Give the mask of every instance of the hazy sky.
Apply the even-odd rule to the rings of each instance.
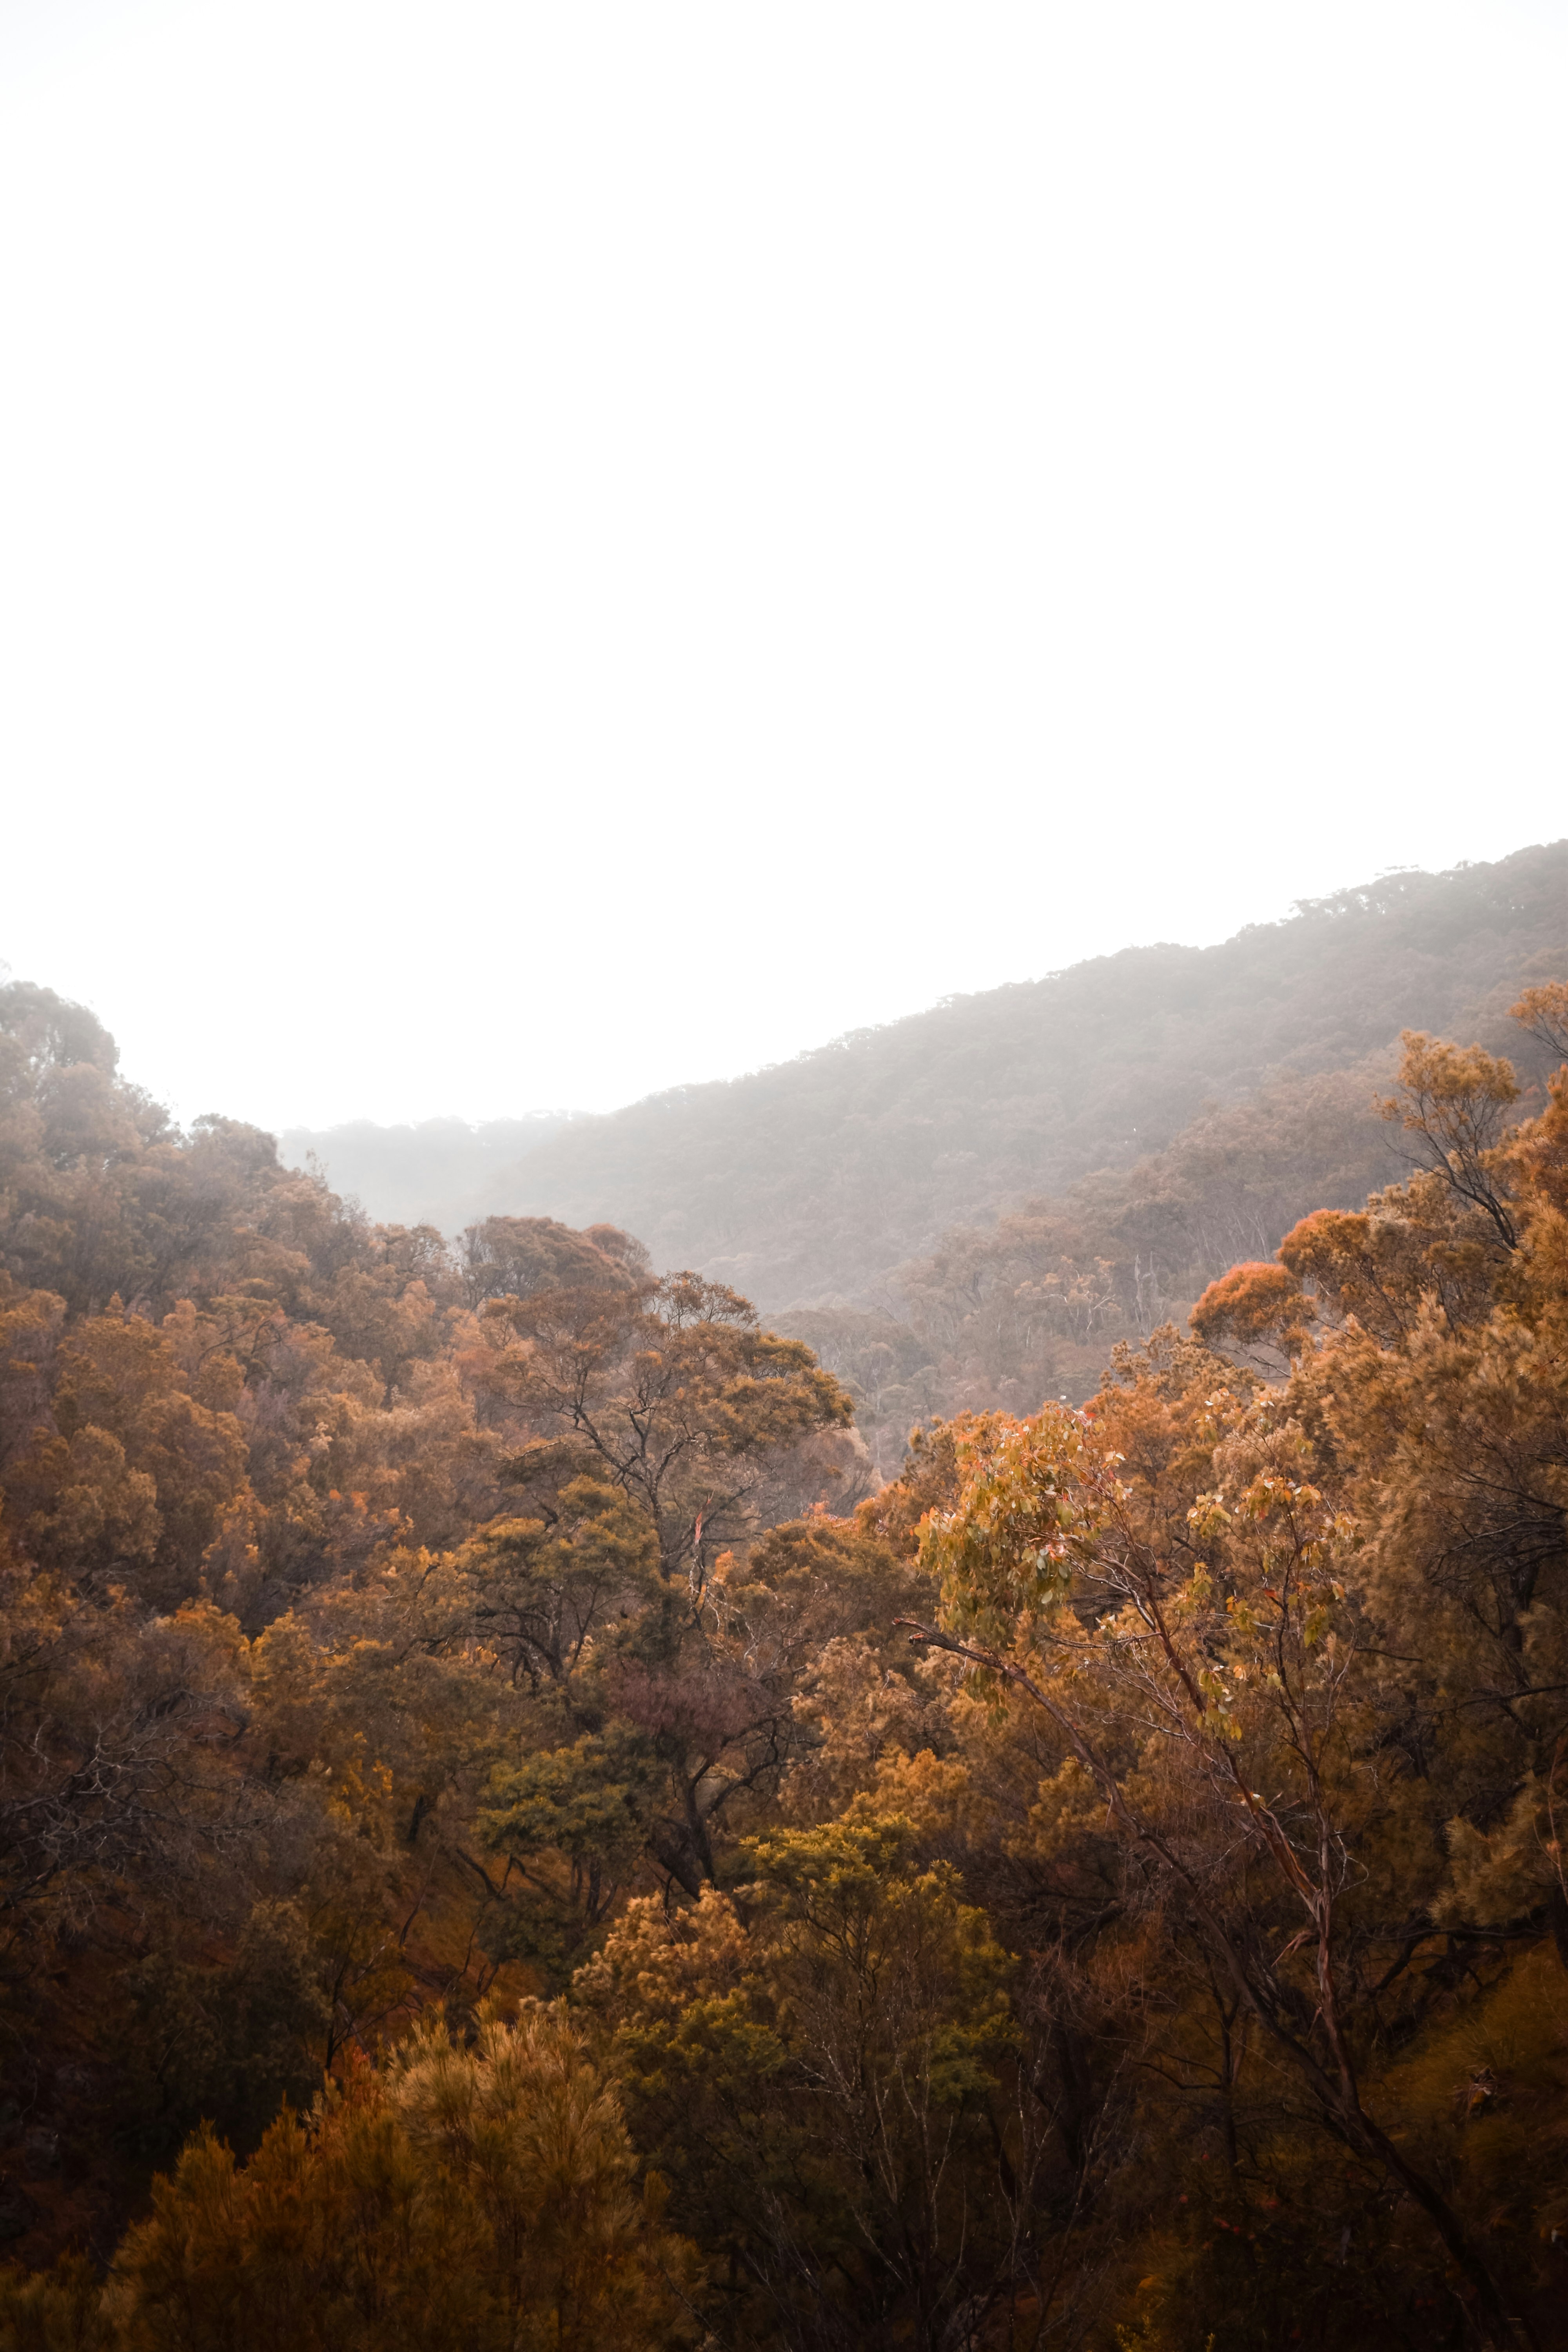
[[[1568,831],[1568,7],[1536,0],[0,0],[0,952],[16,971],[89,1000],[121,1037],[127,1068],[188,1114],[214,1107],[273,1123],[608,1106],[661,1085],[733,1072],[933,1001],[1153,937],[1204,941],[1385,866],[1489,856]]]

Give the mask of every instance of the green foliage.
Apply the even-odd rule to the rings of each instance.
[[[582,1665],[598,1631],[647,1602],[658,1587],[658,1531],[622,1488],[604,1475],[569,1475],[542,1517],[502,1517],[489,1522],[463,1553],[463,1564],[472,1584],[475,1619],[506,1661],[514,1680],[525,1675],[536,1689],[543,1678],[564,1687]],[[518,1475],[537,1474],[538,1447],[519,1459]]]
[[[480,1934],[491,1957],[532,1959],[542,1966],[552,1987],[563,1982],[585,1937],[599,1927],[638,1868],[668,1778],[647,1735],[616,1721],[601,1733],[585,1733],[566,1748],[535,1751],[516,1765],[497,1767],[474,1825],[481,1846],[506,1856],[521,1885],[485,1917]],[[564,1874],[550,1874],[552,1859],[564,1865]]]
[[[1008,2101],[1016,2036],[1006,1990],[1013,1965],[947,1866],[921,1867],[908,1820],[871,1817],[752,1841],[746,1919],[713,1894],[683,1920],[634,1905],[576,1988],[615,2033],[609,2048],[626,2086],[636,2129],[703,2240],[729,2255],[731,2320],[743,2341],[861,2343],[907,2312],[927,2342],[1015,2269],[1020,2253],[996,2181],[1021,2154]]]
[[[640,1850],[649,1800],[658,1785],[657,1767],[647,1740],[617,1726],[609,1735],[585,1734],[568,1748],[533,1753],[517,1767],[497,1769],[489,1793],[493,1801],[478,1815],[479,1835],[487,1846],[521,1855],[554,1849],[574,1861],[628,1866]]]

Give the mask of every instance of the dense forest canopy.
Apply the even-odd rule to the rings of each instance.
[[[375,1223],[240,1121],[207,1117],[184,1133],[130,1083],[94,1016],[25,982],[0,989],[0,2347],[97,2352],[500,2347],[1173,2351],[1546,2347],[1558,2340],[1568,2222],[1568,981],[1541,970],[1454,1044],[1412,1028],[1391,1057],[1343,1013],[1335,1059],[1258,1080],[1109,1176],[943,1241],[905,1281],[1013,1399],[925,1416],[879,1474],[826,1342],[899,1389],[895,1339],[773,1329],[712,1270],[666,1269],[618,1223],[494,1213],[453,1243],[434,1226]],[[1104,1363],[1083,1405],[1042,1395],[1035,1325]],[[1180,1325],[1161,1286],[1177,1249],[1220,1263]],[[1089,1244],[1162,1214],[1165,1258],[1100,1261]],[[1495,867],[1493,945],[1457,954],[1462,989],[1509,961]],[[1355,1200],[1359,1123],[1403,1172]],[[1351,904],[1302,919],[1352,940],[1383,914]],[[1520,923],[1534,961],[1547,899],[1520,885]],[[1400,877],[1392,920],[1451,898]],[[1303,1181],[1324,1194],[1275,1232]]]

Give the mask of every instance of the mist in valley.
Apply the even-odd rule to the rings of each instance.
[[[0,2352],[1545,2352],[1559,2341],[1568,2221],[1568,856],[1563,801],[1568,25],[1554,0],[1131,0],[1118,9],[465,0],[15,0],[0,8]]]

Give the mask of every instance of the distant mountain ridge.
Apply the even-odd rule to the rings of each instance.
[[[1524,980],[1568,969],[1568,839],[1438,875],[1405,870],[1299,907],[1283,922],[1248,927],[1217,947],[1133,947],[1031,982],[956,999],[731,1081],[669,1090],[606,1116],[572,1118],[505,1168],[437,1206],[437,1220],[452,1231],[488,1213],[549,1214],[576,1227],[607,1220],[640,1236],[659,1266],[691,1265],[742,1290],[771,1315],[809,1303],[875,1299],[893,1270],[934,1247],[950,1227],[982,1223],[1027,1199],[1059,1194],[1093,1171],[1128,1169],[1166,1148],[1201,1112],[1240,1101],[1277,1077],[1344,1069],[1391,1045],[1404,1026],[1476,1036],[1505,1052],[1518,1047],[1506,1008]],[[374,1214],[388,1213],[363,1176],[358,1188]]]

